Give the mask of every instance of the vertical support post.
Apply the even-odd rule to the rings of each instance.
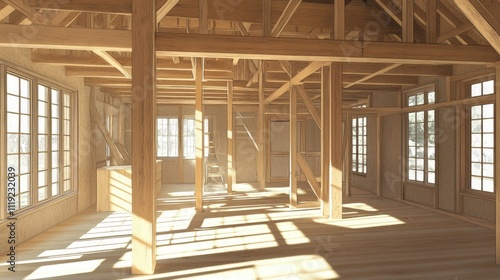
[[[233,166],[233,147],[234,143],[233,122],[233,81],[229,81],[227,84],[227,92],[228,96],[227,109],[227,152],[228,156],[227,161],[227,193],[232,195],[233,189],[233,175],[234,171]]]
[[[402,1],[402,11],[403,9],[402,24],[403,42],[407,42],[412,43],[414,40],[414,0],[404,0],[406,1]]]
[[[153,274],[156,266],[156,146],[156,58],[155,39],[156,9],[154,0],[132,1],[132,66],[133,70],[132,85],[132,194],[132,274]]]
[[[208,0],[199,0],[199,33],[202,34],[207,34],[208,32]]]
[[[0,106],[0,123],[2,124],[0,127],[0,151],[4,154],[7,148],[7,132],[6,125],[2,125],[7,123],[6,120],[6,106]],[[3,182],[7,182],[7,176],[6,172],[8,167],[7,164],[7,156],[2,156],[0,159],[0,179],[2,183],[0,186],[0,192],[3,194],[7,194],[6,184]],[[0,86],[0,103],[2,104],[6,104],[7,98],[5,91],[6,78],[5,67],[4,65],[0,65]],[[0,215],[0,219],[6,219],[5,213],[7,212],[2,209],[7,209],[8,207],[7,199],[0,199]]]
[[[271,0],[263,0],[263,36],[266,37],[271,37],[271,8],[272,8],[271,4]]]
[[[321,75],[322,79],[321,92],[321,208],[323,216],[329,216],[330,214],[329,198],[330,184],[329,174],[330,160],[330,97],[330,67],[322,67]]]
[[[265,189],[266,180],[265,175],[265,134],[264,124],[265,112],[265,108],[264,85],[265,62],[261,61],[259,76],[259,103],[258,112],[257,135],[258,146],[257,165],[257,172],[259,184],[259,190],[261,191]]]
[[[376,120],[376,158],[377,162],[376,167],[376,184],[377,196],[381,197],[382,195],[382,189],[381,178],[382,180],[381,171],[381,167],[382,163],[381,154],[382,137],[381,128],[381,116],[377,113]]]
[[[330,209],[330,219],[342,219],[342,162],[343,158],[342,153],[342,102],[343,80],[343,64],[335,62],[331,64],[331,80],[330,84],[331,88],[330,111],[331,128],[330,133]]]
[[[290,193],[290,207],[296,207],[298,203],[297,186],[297,123],[297,94],[296,90],[293,85],[290,84],[290,110],[289,115],[290,123],[289,121],[290,144],[290,171],[289,175]]]
[[[333,0],[335,1],[334,6],[334,39],[339,40],[344,40],[345,38],[345,0]]]
[[[347,136],[346,139],[346,154],[344,158],[346,162],[344,172],[346,172],[345,177],[345,192],[347,196],[351,196],[351,181],[352,159],[352,113],[348,112],[346,116],[346,119],[345,132]]]
[[[498,148],[495,151],[495,182],[496,202],[496,263],[500,265],[500,186],[500,149]],[[495,147],[500,147],[500,84],[500,66],[496,66],[495,89],[496,98],[495,111],[495,117],[496,115],[495,124],[495,138],[496,143]]]
[[[439,1],[426,1],[426,12],[427,16],[426,23],[426,27],[427,43],[431,43],[432,44],[437,43],[437,11],[437,2]]]
[[[184,164],[183,149],[184,151],[183,145],[183,141],[179,141],[178,148],[178,179],[179,183],[184,183]],[[178,126],[178,135],[182,137],[183,131],[183,106],[179,104],[178,121],[179,119]]]
[[[202,83],[203,67],[203,58],[195,58],[195,73],[196,75],[195,80],[196,87],[195,108],[195,125],[196,159],[195,184],[195,209],[198,211],[203,211],[203,201],[204,173],[204,116],[203,93]]]

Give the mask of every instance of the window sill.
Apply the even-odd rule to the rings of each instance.
[[[405,182],[404,183],[405,187],[408,186],[414,186],[423,188],[432,189],[434,190],[435,189],[435,185],[431,185],[423,183],[407,181]]]
[[[473,198],[486,200],[494,202],[496,201],[496,198],[495,193],[485,193],[480,191],[470,190],[466,190],[462,192],[460,192],[461,197],[462,196],[472,197]]]
[[[14,218],[21,219],[26,216],[30,216],[33,212],[42,210],[55,204],[59,203],[64,200],[68,199],[74,196],[77,196],[77,191],[73,190],[74,191],[69,191],[69,192],[56,198],[51,199],[47,201],[40,202],[38,205],[29,207],[29,208],[14,211],[15,213]],[[7,217],[3,220],[7,220],[8,215],[7,213]]]

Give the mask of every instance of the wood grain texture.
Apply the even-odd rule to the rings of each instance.
[[[321,94],[321,179],[321,202],[322,214],[327,218],[330,214],[330,202],[329,198],[330,190],[330,141],[330,102],[331,96],[330,79],[331,81],[330,72],[330,67],[324,66],[321,72],[322,77]]]
[[[330,135],[330,216],[331,219],[342,219],[342,173],[343,168],[342,164],[343,160],[342,145],[342,75],[342,63],[332,63],[330,73],[331,77],[330,86],[331,87],[330,92],[331,96],[330,103],[330,128],[331,126]]]
[[[498,120],[498,116],[500,116],[500,66],[496,66],[495,87],[496,102],[495,109],[495,116],[497,117],[495,123],[496,139],[495,138],[496,147],[500,147],[500,133],[498,133],[500,130],[500,121]],[[496,263],[500,265],[500,188],[498,183],[495,184],[496,200]],[[498,164],[500,161],[500,149],[496,148],[495,151],[495,178],[500,178],[500,164]]]

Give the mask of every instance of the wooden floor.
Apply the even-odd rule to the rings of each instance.
[[[202,213],[194,212],[191,185],[165,185],[158,201],[158,261],[155,276],[130,276],[131,219],[130,214],[86,211],[19,246],[17,273],[8,273],[5,256],[0,257],[0,279],[169,279],[401,279],[500,279],[500,266],[495,265],[494,245],[494,231],[465,221],[358,191],[350,198],[344,198],[344,220],[332,222],[320,217],[316,202],[303,202],[312,196],[303,188],[301,209],[290,210],[287,205],[287,188],[273,187],[264,192],[256,192],[248,185],[238,185],[235,189],[240,191],[231,196],[212,191],[206,198],[206,210]]]

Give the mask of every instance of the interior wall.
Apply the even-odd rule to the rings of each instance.
[[[31,211],[27,211],[19,215],[17,222],[17,244],[21,243],[29,239],[91,206],[96,200],[96,175],[93,157],[94,148],[93,141],[93,137],[90,120],[89,99],[90,92],[88,88],[84,86],[83,79],[66,77],[65,72],[63,67],[55,66],[50,66],[31,63],[31,50],[18,48],[0,48],[0,59],[4,60],[16,65],[22,69],[29,70],[49,79],[73,88],[77,90],[76,95],[78,99],[78,108],[73,108],[78,110],[78,133],[76,136],[78,139],[78,156],[73,165],[78,167],[78,180],[76,180],[75,193],[53,201]],[[0,240],[7,240],[7,222],[3,220],[0,224]],[[7,246],[0,246],[0,253],[4,254]]]

